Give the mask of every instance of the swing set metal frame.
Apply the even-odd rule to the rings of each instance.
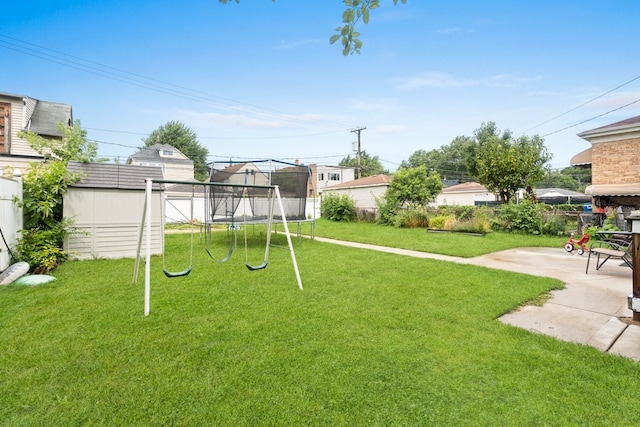
[[[270,189],[273,191],[280,210],[282,221],[295,274],[299,290],[303,290],[302,283],[288,226],[284,207],[280,193],[279,186],[275,185],[260,185],[207,182],[180,181],[176,180],[152,179],[146,179],[144,211],[138,241],[138,246],[133,278],[133,284],[137,284],[143,237],[145,238],[144,279],[144,315],[148,316],[150,312],[151,280],[151,236],[152,200],[153,184],[179,184],[228,187]],[[251,266],[247,261],[246,266],[251,271],[265,268],[268,261],[268,254],[271,229],[274,214],[273,209],[274,201],[272,201],[268,227],[267,242],[265,252],[265,261],[260,266]],[[164,230],[162,226],[162,237],[164,240]],[[180,277],[178,275],[167,277]],[[191,265],[188,271],[191,272]],[[163,258],[164,256],[164,246],[163,248]]]

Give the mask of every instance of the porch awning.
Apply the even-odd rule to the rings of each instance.
[[[628,184],[603,184],[589,185],[585,190],[585,194],[593,197],[602,196],[640,196],[640,183],[630,183]]]

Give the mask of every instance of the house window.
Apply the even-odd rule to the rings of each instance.
[[[161,167],[162,171],[162,173],[164,176],[166,171],[165,168],[165,164],[163,163],[155,163],[143,162],[139,162],[139,165],[142,166],[146,166]]]
[[[6,103],[0,103],[0,153],[9,153],[10,151],[10,104]]]
[[[324,173],[319,173],[319,181],[324,181]]]
[[[340,181],[340,174],[338,173],[329,173],[329,180],[332,181]]]
[[[162,149],[161,157],[173,157],[174,155],[174,151],[170,149]]]

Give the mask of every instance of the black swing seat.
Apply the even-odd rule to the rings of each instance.
[[[189,266],[188,268],[182,271],[176,272],[171,272],[166,269],[163,269],[164,274],[169,278],[181,277],[186,276],[192,271],[192,266]]]
[[[254,271],[263,269],[267,267],[268,263],[268,262],[266,259],[262,264],[255,266],[253,266],[247,263],[245,264],[247,268],[251,271]]]
[[[226,256],[222,259],[220,260],[213,257],[208,248],[205,248],[206,253],[210,256],[210,258],[218,262],[224,262],[228,261],[231,257],[234,250],[234,246],[232,245],[231,245]]]

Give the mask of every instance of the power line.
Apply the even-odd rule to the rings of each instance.
[[[170,83],[71,55],[1,34],[0,47],[43,60],[88,73],[145,89],[218,107],[233,108],[234,112],[265,117],[298,124],[346,129],[349,125],[342,123],[316,119],[301,118],[281,111],[211,94],[201,91]],[[240,106],[248,108],[238,108]]]
[[[615,91],[620,88],[625,86],[639,79],[640,79],[640,75],[639,75],[627,81],[587,101],[582,103],[575,107],[568,110],[549,119],[534,126],[523,131],[524,134],[531,130],[541,126],[561,117],[582,107]]]
[[[552,132],[542,135],[543,138],[560,132],[574,127],[596,119],[627,107],[636,103],[640,102],[640,99],[636,99],[636,100],[621,106],[585,120],[579,122],[574,124]]]

